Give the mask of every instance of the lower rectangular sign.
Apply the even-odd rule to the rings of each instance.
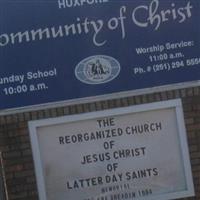
[[[192,196],[194,195],[194,191],[184,122],[181,103],[180,100],[167,101],[123,108],[114,109],[83,114],[29,122],[30,133],[35,165],[39,195],[41,200],[74,200],[129,200],[133,199],[138,200],[142,199],[149,200],[166,200]]]

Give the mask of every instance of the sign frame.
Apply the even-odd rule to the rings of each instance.
[[[37,128],[50,125],[58,125],[64,123],[70,123],[85,120],[104,117],[119,116],[123,114],[138,113],[138,112],[151,111],[170,108],[174,108],[176,115],[178,132],[180,147],[180,151],[182,158],[185,178],[187,189],[183,191],[179,191],[167,194],[163,194],[151,197],[146,197],[150,200],[167,200],[181,198],[189,197],[195,195],[190,159],[185,126],[183,114],[182,103],[180,99],[174,99],[176,100],[171,100],[158,102],[132,106],[120,108],[109,109],[109,110],[93,112],[73,115],[46,119],[30,121],[28,123],[32,149],[35,169],[37,182],[37,186],[39,194],[39,199],[44,200],[48,200],[46,195],[45,188],[45,184],[44,175],[42,170],[42,166],[38,140],[37,133]]]
[[[48,109],[61,107],[66,106],[82,104],[87,103],[92,103],[98,101],[102,101],[106,100],[122,98],[126,98],[134,96],[149,94],[152,94],[158,92],[165,92],[174,90],[185,89],[189,89],[195,87],[199,87],[200,85],[200,79],[196,81],[186,82],[161,86],[149,88],[127,91],[115,93],[103,95],[88,97],[62,101],[39,104],[29,106],[14,108],[0,110],[0,116],[4,116],[5,115],[21,113],[26,112],[37,111],[43,109]]]

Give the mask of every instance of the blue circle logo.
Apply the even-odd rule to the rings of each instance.
[[[100,84],[108,82],[116,78],[119,74],[120,70],[120,66],[119,62],[115,59],[109,56],[101,55],[94,55],[96,56],[91,56],[87,58],[86,58],[80,62],[78,64],[75,69],[75,74],[77,79],[84,83],[89,84]]]

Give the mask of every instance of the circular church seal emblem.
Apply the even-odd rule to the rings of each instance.
[[[115,59],[109,56],[101,55],[97,55],[93,56],[86,58],[80,62],[78,64],[75,69],[75,74],[77,79],[84,83],[89,84],[100,84],[108,82],[116,78],[118,75],[120,71],[120,66],[119,62]]]

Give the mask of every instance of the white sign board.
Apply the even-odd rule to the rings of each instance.
[[[138,200],[142,199],[149,200],[166,200],[192,196],[194,193],[188,149],[181,102],[180,100],[168,101],[129,107],[56,118],[43,120],[33,121],[29,123],[30,133],[34,159],[40,200],[125,200]]]

